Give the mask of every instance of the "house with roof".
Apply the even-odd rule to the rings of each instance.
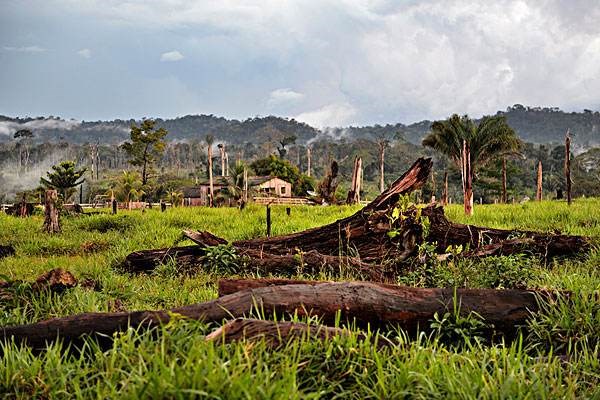
[[[254,176],[248,178],[248,197],[265,197],[284,198],[292,196],[292,184],[282,179],[272,176]],[[209,203],[210,186],[208,181],[203,181],[194,186],[183,188],[184,206],[207,206]],[[213,178],[213,190],[216,204],[233,205],[235,201],[230,194],[229,189],[232,183],[230,177],[225,177],[222,176]]]

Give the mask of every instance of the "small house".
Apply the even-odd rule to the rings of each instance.
[[[262,197],[292,197],[292,184],[280,178],[269,176],[255,176],[253,177],[248,177],[248,185],[249,197],[257,196]],[[205,206],[209,204],[209,200],[210,186],[208,181],[204,181],[192,187],[187,187],[182,190],[184,199],[183,206]],[[231,185],[231,181],[229,177],[221,177],[213,178],[213,183],[214,201],[217,203],[231,203],[231,197],[228,190]]]

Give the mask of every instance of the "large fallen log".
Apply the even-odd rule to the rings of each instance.
[[[354,321],[361,326],[368,324],[374,327],[399,326],[409,331],[428,328],[435,313],[442,313],[453,309],[454,302],[458,302],[462,313],[476,312],[499,332],[514,336],[517,327],[525,324],[532,313],[539,309],[536,292],[517,290],[466,289],[434,289],[402,287],[364,282],[306,284],[264,287],[242,291],[207,302],[160,311],[147,311],[108,313],[87,313],[48,320],[33,324],[0,328],[0,334],[6,339],[36,347],[41,347],[60,336],[65,342],[77,341],[84,334],[102,335],[111,337],[113,333],[124,330],[128,327],[147,327],[168,322],[174,313],[192,319],[219,323],[227,319],[249,316],[256,311],[268,318],[278,315],[297,315],[318,316],[324,324],[335,323],[338,312],[343,321]]]
[[[269,345],[276,346],[287,343],[291,340],[301,338],[307,338],[321,340],[326,340],[341,335],[349,335],[349,331],[345,329],[324,326],[322,325],[312,325],[296,322],[280,322],[251,319],[238,318],[225,324],[205,337],[206,341],[229,343],[242,340],[251,341],[265,340]]]
[[[252,279],[245,279],[228,278],[224,279],[219,279],[217,283],[218,293],[218,297],[222,297],[228,295],[248,289],[254,289],[262,287],[281,286],[293,284],[306,284],[313,285],[327,283],[333,283],[330,281],[304,280],[288,279],[274,278]]]
[[[437,243],[437,250],[441,253],[445,252],[448,247],[460,245],[469,247],[470,251],[465,255],[479,257],[505,255],[524,253],[534,254],[547,258],[558,256],[569,256],[586,253],[591,248],[591,241],[588,237],[557,234],[548,234],[539,232],[519,230],[506,230],[454,223],[445,217],[443,208],[433,205],[425,208],[422,213],[429,218],[429,233],[425,240],[432,243]]]

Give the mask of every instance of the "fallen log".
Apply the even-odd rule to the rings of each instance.
[[[293,284],[306,284],[313,285],[327,283],[333,283],[329,281],[305,280],[270,278],[265,278],[261,279],[219,279],[217,283],[218,291],[218,297],[220,297],[249,289],[254,289],[262,287],[281,286]]]
[[[471,251],[467,252],[464,256],[482,257],[526,253],[538,255],[547,258],[559,256],[570,256],[584,253],[590,250],[592,241],[588,237],[557,234],[547,234],[533,231],[497,229],[457,223],[450,221],[445,217],[443,208],[433,205],[425,208],[422,213],[429,218],[429,233],[425,240],[431,243],[437,243],[437,251],[441,253],[445,252],[449,246],[468,246]]]
[[[0,333],[5,339],[39,348],[59,337],[66,342],[76,341],[83,335],[101,335],[111,337],[113,333],[132,327],[149,327],[168,322],[174,313],[191,319],[219,323],[227,319],[248,316],[257,311],[267,318],[284,315],[318,316],[325,325],[335,323],[338,312],[343,321],[355,321],[360,327],[369,324],[373,327],[399,326],[409,331],[428,328],[435,313],[443,313],[453,309],[453,303],[458,302],[462,313],[476,312],[489,324],[493,324],[495,330],[510,337],[515,334],[516,328],[525,324],[532,313],[538,310],[537,296],[544,296],[545,292],[535,292],[519,290],[465,289],[434,289],[402,287],[364,282],[339,282],[341,283],[304,284],[264,287],[242,291],[207,302],[167,310],[108,313],[87,313],[48,320],[33,324],[0,328]]]
[[[205,341],[220,342],[226,344],[241,340],[254,342],[261,340],[265,340],[269,346],[279,346],[295,339],[307,338],[315,340],[325,340],[337,336],[350,334],[349,330],[319,325],[312,325],[296,322],[280,322],[251,319],[237,318],[232,321],[228,322],[205,337]]]

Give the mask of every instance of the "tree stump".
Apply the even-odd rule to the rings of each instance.
[[[45,218],[43,228],[44,231],[48,233],[58,233],[61,231],[59,217],[59,210],[57,206],[58,194],[56,190],[46,190],[45,195],[45,203],[44,207],[45,213]]]

